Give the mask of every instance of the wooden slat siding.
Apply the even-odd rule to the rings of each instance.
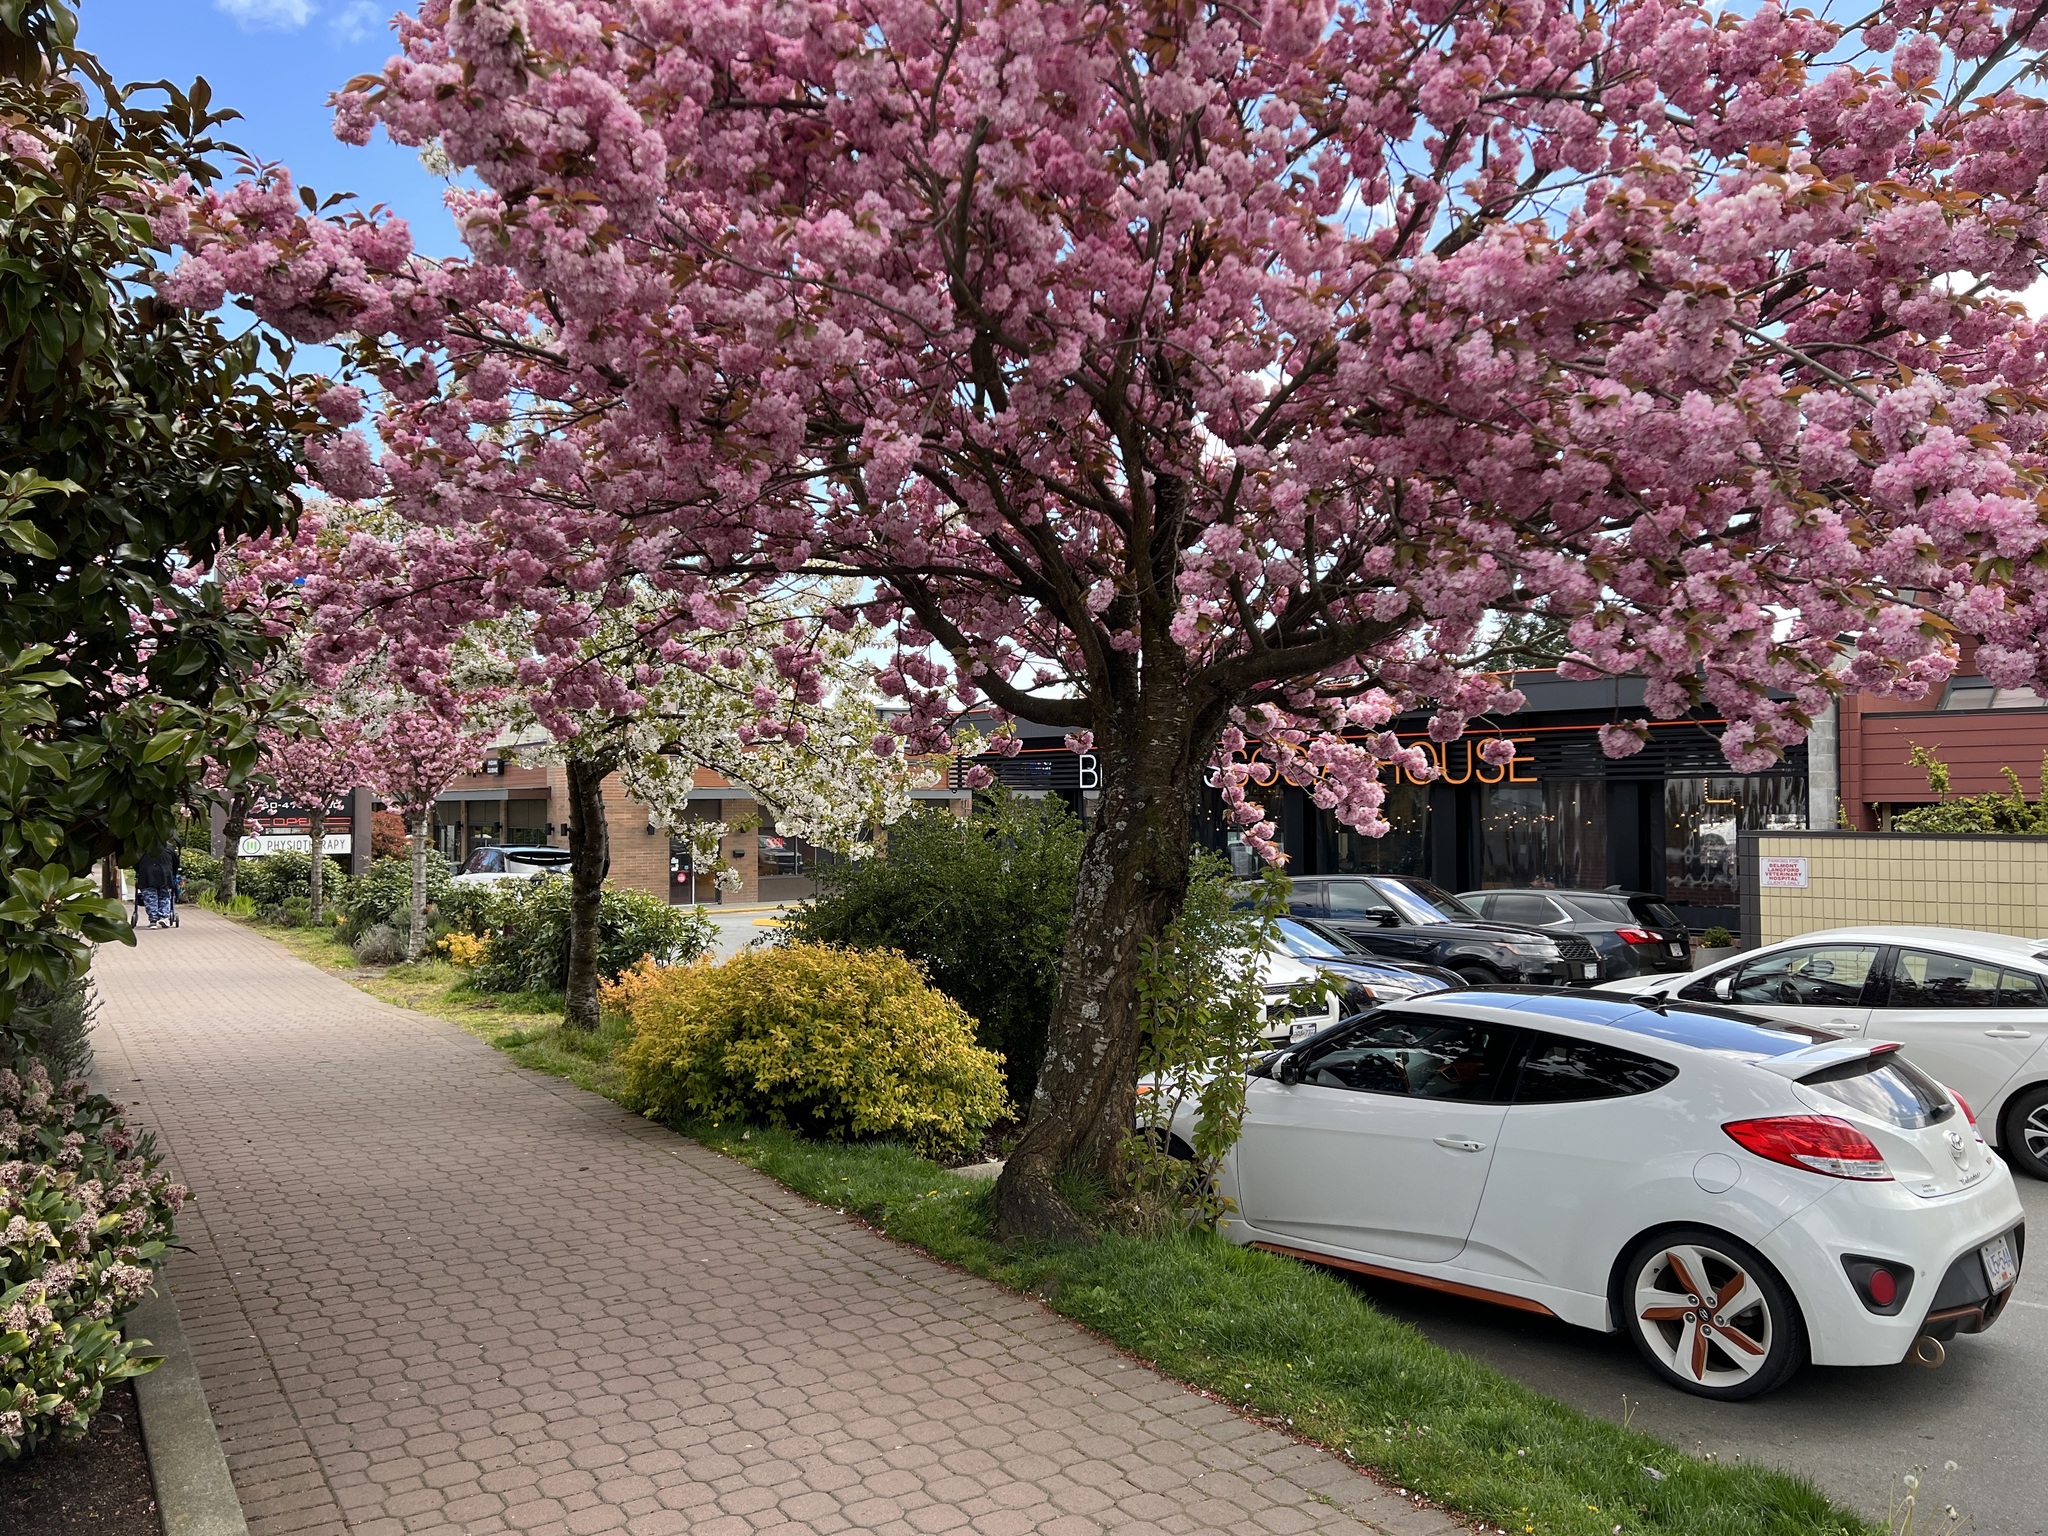
[[[2048,710],[2008,710],[2004,711],[1863,714],[1854,750],[1858,756],[1860,797],[1868,803],[1919,803],[1933,800],[1924,772],[1909,762],[1910,745],[1916,743],[1933,751],[1951,768],[1951,794],[2004,792],[2008,787],[2000,768],[2011,765],[2030,796],[2040,793],[2039,775],[2044,752],[2048,752]]]

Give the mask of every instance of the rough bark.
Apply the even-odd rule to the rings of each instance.
[[[609,868],[609,838],[602,786],[609,769],[604,762],[572,759],[566,765],[571,822],[569,832],[571,894],[569,946],[565,1003],[565,1024],[571,1028],[595,1030],[600,1022],[598,951],[602,890]]]
[[[246,832],[247,819],[252,803],[250,792],[235,791],[229,798],[223,833],[223,853],[220,872],[216,885],[216,899],[224,905],[232,901],[235,895],[239,860],[239,845]]]
[[[1114,1190],[1120,1177],[1120,1150],[1133,1122],[1136,1073],[1141,1036],[1136,987],[1146,941],[1159,937],[1181,910],[1187,889],[1193,820],[1213,733],[1177,697],[1157,702],[1119,740],[1096,737],[1104,772],[1102,796],[1081,863],[1076,902],[1062,959],[1061,984],[1025,1129],[997,1185],[997,1229],[1004,1238],[1085,1238],[1087,1229],[1055,1187],[1055,1176],[1068,1173]]]
[[[123,892],[121,867],[117,856],[110,854],[101,861],[101,894],[103,898],[117,901],[121,899]]]
[[[311,856],[309,870],[309,926],[317,928],[321,925],[323,897],[323,869],[325,854],[326,817],[322,808],[316,806],[309,810],[309,848]]]
[[[425,912],[427,901],[426,859],[432,812],[422,811],[410,815],[408,829],[412,837],[410,909],[407,952],[408,961],[417,961],[424,951],[426,928]]]

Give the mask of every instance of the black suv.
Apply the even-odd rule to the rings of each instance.
[[[1687,928],[1664,899],[1648,893],[1537,888],[1520,888],[1462,892],[1457,899],[1490,919],[1537,927],[1555,935],[1574,933],[1587,940],[1597,953],[1601,980],[1614,980],[1643,974],[1690,971],[1693,945]]]
[[[1427,880],[1408,876],[1345,876],[1304,877],[1293,881],[1290,914],[1319,921],[1374,953],[1390,959],[1445,967],[1475,986],[1520,983],[1543,985],[1585,984],[1598,980],[1598,964],[1591,946],[1575,933],[1552,934],[1526,925],[1488,920]]]

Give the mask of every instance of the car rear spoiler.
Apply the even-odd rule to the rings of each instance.
[[[1753,1064],[1762,1069],[1795,1081],[1802,1080],[1813,1073],[1848,1062],[1862,1060],[1900,1050],[1899,1043],[1854,1039],[1830,1039],[1778,1056],[1757,1059]]]

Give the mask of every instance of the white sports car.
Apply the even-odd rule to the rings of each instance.
[[[1963,1098],[1978,1116],[1988,1139],[2023,1172],[2048,1180],[2048,941],[1951,928],[1872,926],[1817,932],[1750,951],[1689,975],[1638,976],[1605,983],[1599,990],[1645,996],[1660,992],[1683,1002],[1721,1003],[1832,1036],[1899,1042],[1917,1065]]]
[[[2011,1298],[2023,1256],[2022,1212],[2008,1171],[1980,1138],[1965,1106],[1889,1045],[1814,1039],[1726,1009],[1553,991],[1468,990],[1396,1002],[1266,1058],[1249,1083],[1243,1135],[1221,1171],[1233,1241],[1628,1334],[1659,1376],[1691,1393],[1734,1400],[1771,1390],[1809,1361],[1837,1366],[1940,1361],[1945,1340],[1990,1326]]]

